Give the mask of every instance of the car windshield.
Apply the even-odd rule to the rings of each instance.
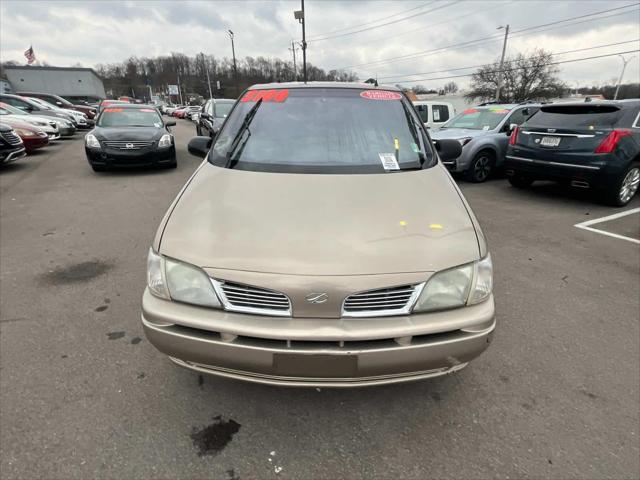
[[[158,128],[162,127],[163,123],[161,118],[155,109],[149,108],[130,108],[108,107],[103,110],[98,121],[97,126],[102,127],[154,127]]]
[[[223,118],[227,116],[231,110],[234,104],[234,102],[230,102],[226,103],[215,103],[214,106],[214,116],[217,118]]]
[[[422,124],[410,105],[400,93],[381,90],[362,90],[350,88],[323,88],[315,87],[248,91],[236,104],[209,155],[209,161],[215,165],[244,170],[299,173],[381,173],[400,170],[425,168],[434,165],[434,156],[422,128]]]
[[[477,130],[492,130],[496,128],[501,120],[512,110],[499,106],[484,108],[470,108],[463,111],[440,128],[459,128]]]
[[[5,115],[29,115],[29,114],[20,109],[4,103],[0,103],[0,114]]]

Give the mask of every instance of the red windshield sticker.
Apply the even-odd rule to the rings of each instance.
[[[381,90],[367,90],[360,93],[360,97],[372,100],[398,100],[402,99],[402,95],[398,92],[394,92]]]
[[[121,108],[106,108],[105,107],[104,112],[110,112],[114,113],[121,112],[124,110]]]
[[[140,109],[141,112],[149,113],[153,113],[156,112],[152,109]]]
[[[273,89],[271,90],[254,90],[247,92],[241,100],[241,102],[257,102],[260,98],[264,102],[269,102],[282,103],[288,98],[289,94],[289,89]]]
[[[464,114],[469,114],[478,113],[478,110],[473,108],[469,108],[471,109],[467,109],[462,112]]]

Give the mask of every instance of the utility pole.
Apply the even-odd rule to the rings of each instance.
[[[184,105],[182,94],[182,88],[180,82],[180,76],[178,72],[177,77],[178,87],[180,100],[180,104],[183,105]]]
[[[237,98],[239,95],[239,84],[237,68],[235,53],[234,42],[234,35],[233,31],[229,30],[228,29],[228,33],[229,35],[231,40],[232,50],[233,59],[234,73],[235,78],[236,96]]]
[[[623,67],[618,81],[613,100],[616,100],[618,95],[620,86],[624,75],[625,70],[627,65],[635,56],[630,57],[627,61],[624,56],[621,55],[617,55],[622,59],[623,63]]]
[[[507,42],[509,31],[509,25],[506,25],[506,27],[501,26],[497,28],[500,29],[505,28],[505,33],[502,51],[499,69],[498,73],[496,95],[495,100],[500,102],[500,96],[502,84],[503,71],[504,59],[506,50]]]
[[[297,81],[297,76],[296,57],[296,47],[294,42],[293,39],[291,43],[292,47],[288,50],[291,50],[293,55],[294,79],[294,81]]]
[[[205,57],[203,53],[201,53],[201,56],[205,70],[207,79],[209,94],[209,99],[213,98],[212,96],[212,92],[210,78],[208,68],[208,66],[206,62]]]
[[[304,0],[301,0],[301,10],[297,11],[294,11],[294,18],[298,20],[302,25],[302,41],[303,63],[303,78],[305,84],[307,81],[306,56],[306,49],[307,47],[305,29],[305,21],[304,4]]]

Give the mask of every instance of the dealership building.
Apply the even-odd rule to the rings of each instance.
[[[72,101],[78,101],[85,100],[94,101],[106,98],[106,92],[102,81],[93,69],[89,68],[25,66],[3,66],[3,73],[13,92],[36,92],[56,94]]]

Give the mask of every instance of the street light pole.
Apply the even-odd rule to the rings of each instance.
[[[500,102],[500,96],[502,84],[503,71],[504,60],[506,49],[507,42],[509,31],[509,25],[506,25],[506,27],[501,26],[497,28],[500,29],[505,28],[505,33],[502,51],[499,69],[498,73],[496,95],[495,100]]]
[[[203,53],[201,53],[201,57],[203,62],[203,66],[205,69],[207,79],[209,94],[209,99],[213,98],[212,96],[212,92],[210,78],[208,68],[205,57]]]
[[[623,63],[623,67],[619,78],[617,84],[613,100],[616,100],[618,95],[620,86],[622,81],[625,70],[627,65],[635,56],[630,57],[627,61],[624,56],[620,55],[617,55],[622,59]]]
[[[304,1],[305,0],[301,0],[301,10],[297,11],[294,11],[294,18],[298,20],[302,25],[302,41],[303,63],[303,79],[306,84],[307,80],[306,57],[306,51],[307,45],[306,41],[305,24]]]
[[[239,94],[239,84],[237,68],[235,53],[234,42],[234,35],[233,31],[229,30],[228,29],[228,33],[230,37],[231,41],[232,49],[233,60],[234,72],[235,80],[236,94],[236,98]]]

